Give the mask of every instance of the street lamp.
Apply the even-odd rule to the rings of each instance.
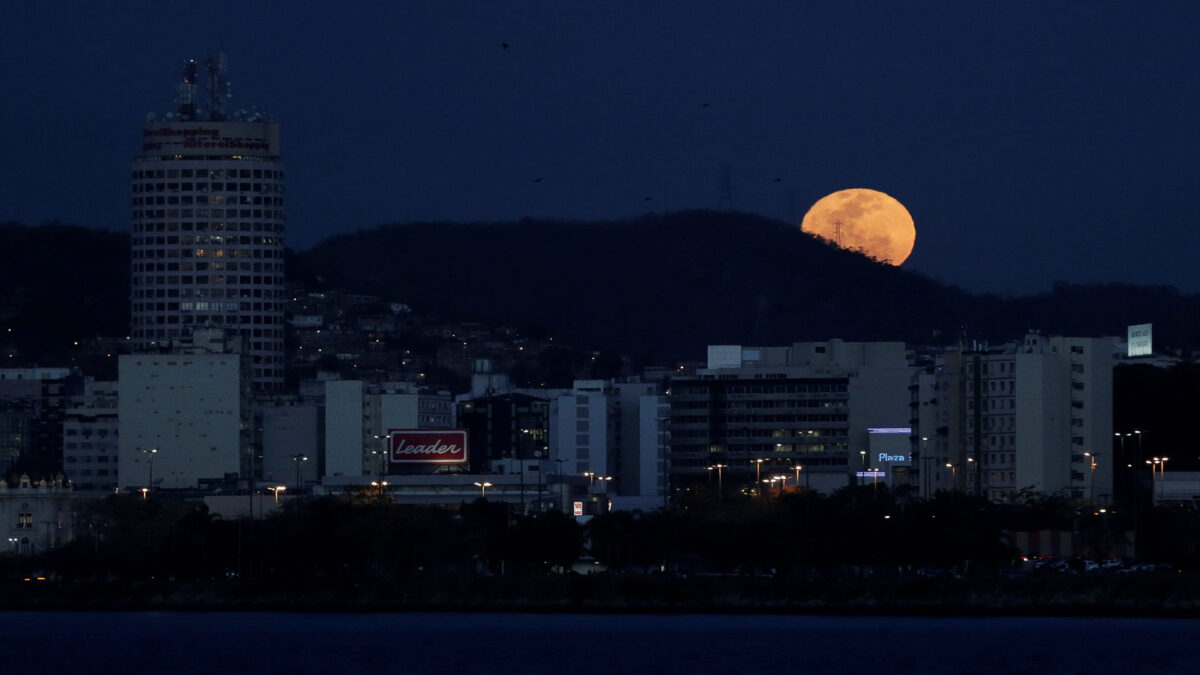
[[[144,487],[139,490],[142,494],[144,500],[146,500],[148,495],[149,489]]]
[[[1160,485],[1159,496],[1160,500],[1165,499],[1165,467],[1169,457],[1162,457],[1159,475],[1160,479]]]
[[[945,466],[952,469],[952,488],[956,491],[958,490],[956,474],[957,470],[957,465],[947,462]]]
[[[756,471],[756,479],[755,481],[756,485],[761,482],[761,465],[764,460],[759,458],[752,461],[755,463]]]
[[[155,448],[152,448],[150,449],[141,449],[141,452],[147,455],[148,461],[148,479],[147,484],[149,487],[153,487],[153,464],[154,458],[159,449]]]
[[[302,462],[308,461],[308,457],[303,454],[296,454],[290,458],[295,462],[296,474],[296,484],[297,490],[301,490],[303,486],[301,480],[301,472]]]
[[[385,435],[376,435],[372,436],[379,442],[379,449],[372,450],[372,454],[379,456],[379,474],[381,482],[386,474],[386,464],[389,454],[387,449],[386,442],[389,437]]]
[[[481,491],[481,498],[486,498],[486,489],[494,484],[486,481],[484,482],[475,482],[474,485],[480,487]]]
[[[859,451],[862,464],[862,470],[859,475],[860,475],[859,485],[865,485],[865,475],[867,467],[866,462],[866,452],[864,449]]]
[[[929,461],[927,447],[928,437],[921,437],[922,447],[920,457],[920,465],[918,469],[920,473],[923,490],[923,497],[928,498],[932,492],[931,485],[932,477],[927,475],[928,471],[927,469]]]
[[[717,494],[718,502],[720,502],[723,496],[723,469],[728,465],[718,463],[709,467],[710,470],[715,469],[718,475],[718,490]]]
[[[1094,490],[1095,486],[1095,473],[1098,466],[1096,459],[1097,455],[1089,452],[1083,452],[1084,456],[1090,459],[1090,471],[1091,475],[1090,486],[1090,500],[1094,503],[1095,494]]]
[[[287,490],[286,486],[281,485],[277,486],[270,486],[266,488],[274,493],[274,500],[277,505],[279,502],[279,492]]]
[[[799,474],[805,468],[801,465],[795,465],[793,468],[796,474],[796,486],[799,491]],[[809,475],[806,471],[805,475],[805,479],[806,483],[805,490],[807,493],[809,486]]]

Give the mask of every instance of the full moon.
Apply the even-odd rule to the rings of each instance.
[[[878,261],[899,267],[909,256],[914,248],[916,233],[913,218],[901,203],[885,193],[870,189],[856,188],[835,192],[817,201],[805,215],[801,224],[802,231],[825,239],[844,249],[858,251]]]

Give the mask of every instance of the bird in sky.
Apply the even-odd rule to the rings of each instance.
[[[533,181],[531,182],[537,183],[541,183],[543,180],[542,176],[537,178],[533,179]]]
[[[501,48],[505,50],[509,48],[509,43],[505,42],[504,42],[502,43],[501,44]]]

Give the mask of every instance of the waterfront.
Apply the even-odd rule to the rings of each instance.
[[[1190,645],[1200,627],[1200,619],[1056,618],[949,618],[688,614],[354,613],[220,612],[49,612],[0,612],[0,633],[10,672],[80,672],[157,671],[177,673],[334,673],[369,669],[376,672],[436,673],[688,673],[803,671],[848,673],[1035,672],[1052,668],[1054,673],[1191,672],[1193,656]]]

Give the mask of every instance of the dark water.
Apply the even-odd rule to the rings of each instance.
[[[511,673],[571,675],[638,673],[852,673],[1081,673],[1197,673],[1195,644],[1200,635],[1199,620],[1018,618],[909,618],[691,615],[560,615],[432,613],[370,614],[0,612],[0,648],[6,673],[265,673]]]

